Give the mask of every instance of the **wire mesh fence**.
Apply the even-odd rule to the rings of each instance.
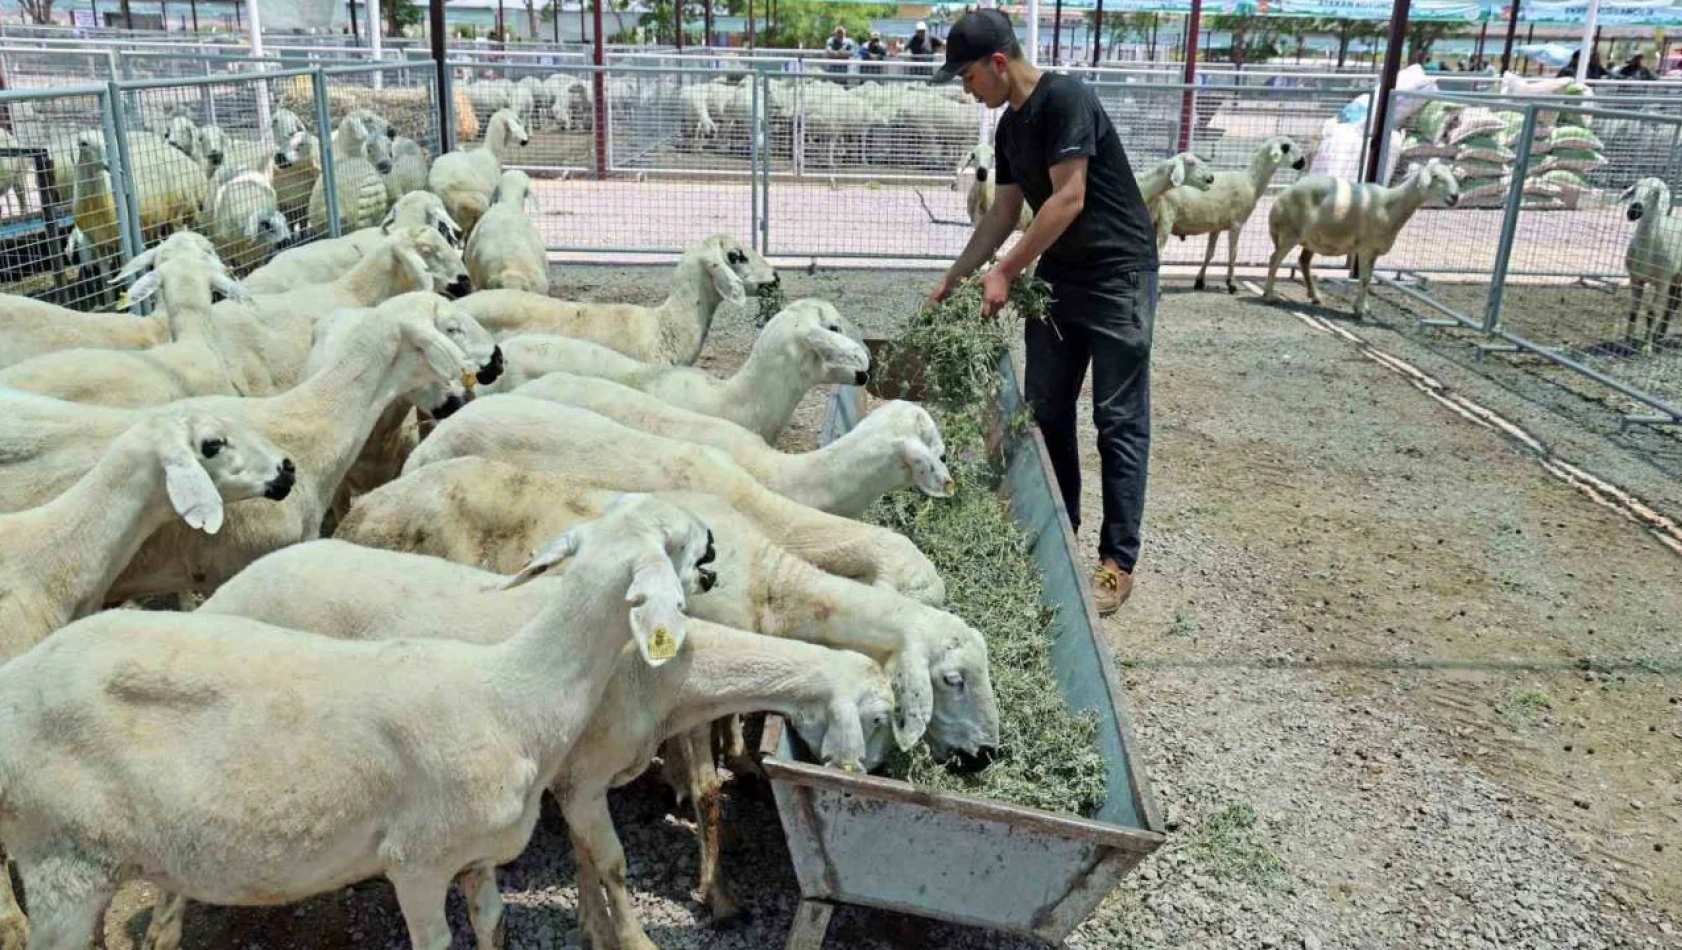
[[[87,309],[109,302],[112,296],[101,275],[124,259],[123,215],[110,198],[110,174],[103,165],[105,152],[114,146],[106,86],[63,87],[55,92],[0,92],[0,293],[36,296],[62,305]]]

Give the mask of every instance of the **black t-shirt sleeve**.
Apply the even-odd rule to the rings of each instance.
[[[1097,127],[1093,110],[1096,104],[1084,88],[1073,82],[1052,87],[1045,106],[1047,120],[1043,123],[1046,139],[1044,143],[1048,166],[1053,166],[1069,158],[1080,156],[1093,157],[1097,152]]]
[[[995,131],[994,152],[994,180],[997,185],[1013,185],[1017,183],[1011,169],[1004,142],[1004,124],[1002,120]]]

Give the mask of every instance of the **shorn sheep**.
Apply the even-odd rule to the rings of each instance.
[[[145,543],[112,587],[112,600],[213,588],[257,558],[280,547],[316,537],[337,488],[387,407],[401,399],[430,409],[449,401],[459,402],[463,377],[488,365],[494,345],[485,332],[433,294],[419,293],[395,298],[372,310],[339,310],[316,322],[316,344],[301,384],[267,398],[205,397],[186,403],[242,421],[286,451],[297,470],[294,491],[280,505],[231,507],[225,529],[213,538],[167,524]],[[78,405],[0,389],[0,510],[13,511],[36,506],[61,493],[93,467],[111,442],[149,411]]]
[[[247,166],[230,164],[222,167],[212,183],[211,197],[205,211],[210,227],[210,235],[221,258],[241,273],[246,273],[268,261],[284,246],[291,236],[290,226],[278,206],[278,199],[267,175]]]
[[[489,206],[468,238],[464,256],[474,287],[478,289],[509,289],[547,295],[549,287],[547,255],[544,242],[528,214],[535,203],[527,174],[517,170],[505,170],[501,175]]]
[[[443,198],[447,211],[469,236],[489,205],[501,173],[503,164],[511,155],[513,146],[525,147],[530,136],[513,111],[499,108],[491,118],[483,141],[477,146],[440,155],[433,161],[427,180],[428,189]]]
[[[1392,188],[1372,183],[1358,184],[1313,174],[1296,182],[1275,200],[1268,217],[1273,246],[1263,300],[1273,300],[1276,272],[1281,261],[1294,246],[1303,247],[1299,263],[1307,296],[1315,305],[1321,302],[1310,271],[1313,255],[1354,255],[1359,275],[1359,289],[1353,310],[1355,317],[1363,318],[1369,313],[1368,292],[1375,261],[1390,250],[1401,230],[1415,212],[1429,200],[1442,200],[1451,207],[1458,202],[1458,183],[1449,167],[1433,158],[1423,165],[1414,164],[1401,184]]]
[[[429,192],[416,191],[399,198],[378,226],[362,228],[340,238],[318,240],[283,251],[267,264],[246,276],[242,282],[249,292],[263,294],[286,292],[302,285],[330,282],[346,274],[395,230],[433,228],[453,244],[459,244],[460,229],[445,210],[441,199]],[[439,292],[466,292],[469,283],[465,279],[456,288],[438,287]]]
[[[881,404],[844,436],[819,449],[802,453],[785,453],[772,448],[759,435],[728,421],[687,410],[609,380],[556,372],[531,382],[509,394],[528,404],[546,400],[588,409],[645,432],[722,449],[771,490],[820,510],[848,517],[860,517],[871,503],[888,493],[912,486],[931,497],[948,497],[955,488],[944,458],[944,443],[931,416],[917,404],[895,400]],[[478,400],[467,410],[485,412],[499,397]],[[494,408],[478,419],[497,415]]]
[[[551,785],[574,839],[579,868],[581,926],[603,947],[649,948],[625,894],[623,853],[605,808],[607,791],[642,774],[660,741],[728,714],[760,710],[783,713],[812,749],[836,749],[836,739],[858,727],[866,754],[860,765],[874,767],[888,743],[895,700],[881,667],[856,653],[763,636],[697,619],[691,608],[684,649],[667,664],[652,670],[632,651],[622,653],[586,729]],[[498,643],[540,613],[558,594],[555,573],[508,592],[507,577],[429,557],[368,548],[337,541],[320,541],[285,549],[258,562],[225,585],[198,612],[227,614],[345,639],[448,638]],[[605,887],[612,914],[590,919],[602,895],[591,887]]]
[[[1236,293],[1235,271],[1238,240],[1244,227],[1278,168],[1285,164],[1298,171],[1306,167],[1307,156],[1293,140],[1285,136],[1275,136],[1264,141],[1254,154],[1247,171],[1217,173],[1211,186],[1206,191],[1184,186],[1172,189],[1158,199],[1151,210],[1156,229],[1158,248],[1163,247],[1171,235],[1185,236],[1207,234],[1208,240],[1202,264],[1194,283],[1196,290],[1204,287],[1207,268],[1213,257],[1220,234],[1225,233],[1228,239],[1227,292]]]
[[[557,335],[532,335],[507,338],[502,344],[509,370],[493,390],[505,391],[551,372],[568,372],[613,380],[693,411],[731,421],[769,441],[777,439],[789,423],[798,404],[813,387],[828,384],[863,385],[871,360],[855,329],[827,301],[804,299],[792,302],[768,322],[755,341],[747,360],[732,377],[722,380],[694,367],[651,364],[634,360],[588,342]]]
[[[938,604],[945,600],[945,584],[927,557],[903,536],[885,529],[821,512],[783,497],[767,489],[720,450],[650,435],[579,408],[556,406],[571,422],[572,451],[527,453],[521,445],[478,436],[470,427],[440,425],[405,462],[405,479],[426,466],[474,455],[495,460],[507,460],[531,473],[568,476],[603,487],[637,491],[691,491],[721,495],[794,553],[836,574],[902,592],[925,603]],[[488,492],[487,503],[516,503]]]
[[[1631,302],[1625,333],[1626,339],[1635,339],[1637,315],[1642,311],[1643,297],[1649,284],[1654,294],[1647,302],[1645,352],[1651,355],[1667,334],[1672,317],[1682,301],[1682,220],[1671,216],[1671,192],[1662,179],[1649,177],[1641,180],[1623,193],[1622,200],[1629,201],[1628,218],[1638,223],[1626,248],[1625,263],[1630,279]],[[1661,292],[1665,297],[1661,318],[1655,323],[1654,316]]]
[[[657,307],[563,301],[519,291],[481,291],[462,300],[462,307],[500,338],[525,333],[548,333],[593,341],[632,358],[645,361],[690,364],[698,357],[720,304],[743,305],[748,295],[779,284],[777,272],[756,252],[738,239],[722,234],[707,237],[687,250],[672,275],[667,299]]]
[[[501,903],[494,870],[523,851],[538,817],[540,800],[584,732],[628,640],[651,666],[674,656],[685,635],[684,601],[702,585],[700,562],[709,546],[706,527],[693,516],[655,499],[638,499],[567,535],[539,556],[547,563],[569,561],[550,606],[500,644],[425,639],[367,643],[339,641],[228,616],[114,610],[76,622],[0,670],[0,832],[20,867],[31,907],[35,946],[60,950],[87,947],[117,886],[137,876],[189,898],[216,904],[280,904],[379,875],[393,882],[413,948],[443,950],[452,943],[444,905],[451,882],[460,880],[480,950],[500,946]],[[848,740],[835,759],[855,763],[866,751]],[[215,789],[214,819],[207,819],[205,790]]]
[[[332,138],[334,177],[337,187],[339,221],[342,230],[349,231],[377,224],[386,213],[389,206],[384,175],[392,170],[389,139],[373,134],[359,117],[349,114],[340,123]],[[325,198],[325,181],[318,178],[310,193],[308,219],[310,230],[318,234],[326,234],[329,228]]]

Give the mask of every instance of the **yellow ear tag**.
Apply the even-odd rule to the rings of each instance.
[[[949,477],[945,481],[943,487],[946,494],[950,495],[955,492],[956,485],[955,480]]]
[[[650,638],[649,647],[649,654],[653,659],[664,660],[672,658],[677,651],[676,640],[665,626],[656,626]]]
[[[461,377],[462,384],[469,392],[473,391],[477,383],[476,373],[468,371],[463,371]]]

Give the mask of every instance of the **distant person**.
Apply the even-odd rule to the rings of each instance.
[[[1640,80],[1651,81],[1657,78],[1654,72],[1644,65],[1644,57],[1640,54],[1634,54],[1619,71],[1619,78],[1630,80]]]
[[[1599,58],[1598,52],[1592,52],[1586,72],[1586,78],[1592,80],[1604,79],[1609,75]],[[1556,74],[1556,78],[1571,78],[1576,76],[1580,61],[1580,52],[1573,52],[1567,64]]]
[[[865,58],[872,60],[884,60],[887,55],[887,49],[883,43],[880,32],[872,31],[864,49]]]
[[[838,24],[825,44],[825,50],[832,58],[850,58],[856,50],[856,45],[853,40],[847,37],[845,27]]]
[[[932,57],[935,51],[926,22],[918,21],[915,25],[914,32],[906,47],[909,54],[914,57]]]

